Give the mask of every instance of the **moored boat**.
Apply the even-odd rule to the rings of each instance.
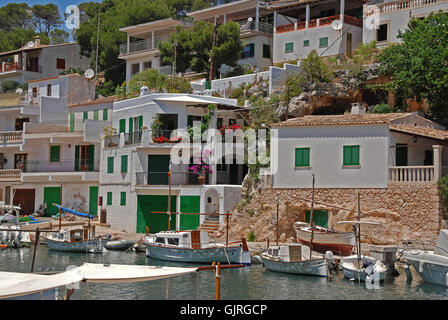
[[[384,280],[387,268],[382,262],[372,257],[366,256],[362,256],[360,261],[358,255],[353,255],[346,257],[342,258],[340,262],[340,266],[344,274],[344,278],[353,279],[360,281],[366,281],[367,277],[374,277],[377,273],[377,280],[382,281]]]
[[[355,246],[355,237],[353,232],[339,232],[315,225],[312,229],[309,224],[304,222],[295,222],[293,225],[297,237],[297,241],[305,245],[309,245],[312,231],[314,232],[313,245],[313,250],[324,253],[327,251],[332,251],[335,255],[345,256],[353,254]]]
[[[206,231],[194,230],[187,230],[185,231],[164,231],[145,237],[143,242],[146,248],[146,256],[152,258],[160,260],[183,262],[204,263],[219,262],[233,264],[231,263],[250,265],[251,263],[250,255],[244,238],[241,242],[234,242],[227,245],[219,243],[209,243],[208,234]]]
[[[105,248],[108,250],[119,250],[124,251],[129,249],[134,246],[135,242],[136,241],[123,239],[121,240],[110,240],[105,244]]]
[[[108,240],[100,237],[95,237],[95,226],[90,227],[67,229],[62,229],[58,232],[52,232],[43,237],[48,247],[52,250],[70,252],[98,253],[107,252],[104,246]]]

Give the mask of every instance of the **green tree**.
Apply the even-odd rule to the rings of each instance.
[[[0,8],[0,29],[2,33],[12,31],[16,28],[21,28],[23,29],[28,28],[31,20],[31,10],[28,5],[29,4],[23,3],[10,3]]]
[[[50,3],[45,5],[41,5],[37,4],[32,7],[33,18],[35,29],[40,33],[45,32],[49,37],[51,31],[55,29],[58,25],[63,23],[57,5],[52,3]]]
[[[405,32],[399,32],[398,36],[402,43],[392,45],[383,50],[379,55],[378,58],[381,63],[381,72],[390,75],[392,78],[390,86],[393,90],[401,92],[405,97],[421,99],[427,99],[429,107],[429,114],[434,120],[447,125],[448,123],[448,14],[439,12],[440,13],[432,14],[422,20],[411,20]]]

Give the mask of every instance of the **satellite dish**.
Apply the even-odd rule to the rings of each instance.
[[[331,24],[331,27],[335,30],[341,30],[343,25],[342,21],[338,20],[334,20]]]
[[[21,88],[17,88],[16,91],[16,93],[22,94],[23,93],[23,89]]]
[[[84,74],[84,76],[88,79],[90,79],[94,77],[95,73],[92,69],[87,69]]]
[[[32,47],[34,47],[35,43],[33,41],[29,41],[27,44],[27,46],[31,48]]]
[[[248,20],[250,22],[254,21],[253,20],[252,17],[249,17]]]

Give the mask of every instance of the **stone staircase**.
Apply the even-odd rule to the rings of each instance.
[[[197,230],[206,231],[210,234],[212,234],[216,231],[217,231],[220,225],[218,221],[206,221],[200,225],[197,229]]]

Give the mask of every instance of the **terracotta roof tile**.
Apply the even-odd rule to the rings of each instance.
[[[110,102],[114,102],[118,100],[118,98],[114,96],[111,96],[103,98],[94,100],[88,100],[80,103],[67,105],[71,108],[74,107],[78,107],[92,105],[106,103]]]
[[[403,125],[397,124],[390,124],[389,126],[391,130],[396,131],[413,134],[441,140],[448,140],[448,131],[436,129],[430,127],[412,126]]]

